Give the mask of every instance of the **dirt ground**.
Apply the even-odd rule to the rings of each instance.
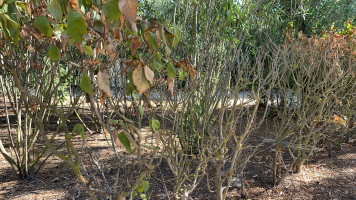
[[[247,199],[337,199],[341,200],[356,199],[356,140],[352,140],[350,144],[344,144],[343,150],[335,151],[335,157],[329,159],[325,150],[317,152],[317,160],[307,162],[304,167],[303,172],[298,174],[290,174],[276,187],[272,187],[271,172],[269,164],[269,153],[268,148],[261,148],[251,160],[244,171],[246,192]],[[87,193],[78,181],[68,164],[53,156],[49,158],[47,163],[37,175],[32,175],[24,180],[19,180],[1,154],[0,157],[0,199],[21,199],[25,200],[46,199],[89,199]],[[111,148],[105,135],[97,132],[90,133],[86,131],[86,139],[81,152],[82,162],[86,169],[82,169],[83,174],[99,176],[97,168],[101,168],[106,177],[111,177],[107,180],[109,185],[115,182],[117,171],[121,174],[129,173],[135,174],[134,156],[127,153],[124,147],[117,147],[118,156],[124,161],[118,161]],[[173,199],[173,175],[164,159],[160,166],[151,172],[150,187],[147,193],[148,199]],[[209,192],[206,177],[191,195],[192,199],[215,199],[215,193]],[[6,124],[1,115],[0,120],[0,137],[3,143],[8,147]],[[228,194],[229,199],[241,199],[241,188],[231,187]],[[259,142],[263,139],[265,127],[261,127],[253,135],[250,141]],[[77,149],[81,149],[82,143],[81,135],[72,139]],[[63,142],[64,136],[62,133],[55,141],[57,145]],[[56,126],[55,118],[53,123],[46,128],[50,130],[55,130]],[[71,124],[80,123],[74,115],[71,119]],[[143,124],[143,131],[148,125],[147,119]],[[121,175],[119,184],[125,184]],[[93,166],[93,160],[97,161],[98,166]],[[210,189],[213,190],[213,182],[210,181]],[[100,194],[98,199],[104,199]],[[35,145],[42,145],[40,141]],[[131,171],[126,170],[131,166]]]

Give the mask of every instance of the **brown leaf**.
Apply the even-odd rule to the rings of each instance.
[[[106,99],[107,93],[106,93],[102,91],[101,90],[101,94],[100,103],[103,105],[104,104]]]
[[[133,132],[137,134],[141,139],[144,139],[144,136],[137,128],[131,127]]]
[[[144,73],[147,80],[150,84],[151,88],[153,85],[154,72],[146,65],[144,65]]]
[[[126,137],[134,147],[134,148],[138,148],[139,144],[135,137],[133,136],[131,132],[126,129],[123,130],[123,131]]]
[[[105,69],[103,72],[99,71],[97,75],[97,81],[99,89],[104,93],[105,93],[110,97],[112,97],[111,91],[109,85],[109,76],[107,71]]]
[[[74,10],[76,10],[78,6],[78,0],[68,0],[71,5],[72,6]]]
[[[97,48],[96,52],[97,50],[97,53],[103,54],[102,55],[106,56],[106,55],[105,51],[100,48]]]
[[[174,77],[168,77],[167,81],[168,89],[171,93],[172,96],[174,96],[174,83],[173,85],[174,81]]]
[[[120,30],[123,28],[125,21],[124,22],[124,17],[125,16],[121,15],[119,21],[120,19],[120,28],[119,26]]]
[[[136,60],[122,60],[121,63],[121,70],[123,71],[125,70],[126,72],[130,71],[128,70],[132,68],[133,70],[137,64]]]
[[[117,26],[113,28],[112,31],[113,31],[113,35],[114,39],[115,39],[119,42],[120,40],[121,42],[122,36],[119,26],[118,28]]]
[[[138,8],[138,1],[136,0],[118,0],[118,6],[120,10],[122,13],[130,23],[134,23],[136,19]]]
[[[33,47],[29,45],[30,46],[26,46],[26,47],[31,53],[35,53],[35,49]]]
[[[131,24],[131,27],[132,31],[138,33],[138,31],[137,24],[135,22]]]
[[[174,63],[175,67],[180,68],[184,69],[182,70],[186,72],[188,71],[186,61],[188,60],[186,58],[184,59],[180,62],[177,62],[173,60],[173,65]]]
[[[136,54],[136,50],[140,48],[141,46],[141,41],[137,38],[133,38],[132,41],[130,51],[131,49],[131,54],[134,55]]]
[[[75,41],[74,43],[75,47],[79,50],[81,54],[85,54],[84,53],[83,45],[81,44],[79,44]]]
[[[133,83],[135,87],[135,88],[139,94],[145,93],[144,92],[148,89],[149,89],[151,85],[150,84],[146,78],[144,71],[144,66],[146,65],[141,65],[144,63],[140,62],[134,69],[132,73],[132,77]]]
[[[67,44],[69,37],[67,34],[62,34],[60,37],[62,44],[62,49],[64,50]]]
[[[115,55],[116,51],[116,46],[112,43],[110,43],[108,47],[108,53],[111,55]]]
[[[0,7],[3,3],[3,0],[0,0]]]
[[[118,132],[114,131],[113,139],[116,146],[121,147],[122,146],[120,142],[119,141],[118,136],[117,138],[117,133]]]
[[[190,75],[193,79],[194,78],[196,74],[196,70],[192,64],[188,61],[187,60]]]

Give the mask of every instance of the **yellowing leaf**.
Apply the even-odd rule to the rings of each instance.
[[[150,83],[146,78],[145,72],[144,71],[144,67],[146,67],[141,64],[143,63],[139,63],[134,69],[132,73],[132,78],[134,86],[138,93],[141,94],[146,91],[146,90],[150,88]]]
[[[138,9],[138,1],[136,0],[118,0],[118,6],[123,15],[124,15],[129,22],[133,24],[135,22]]]
[[[167,64],[167,72],[169,76],[174,78],[176,76],[176,72],[174,68],[172,63],[171,62]]]
[[[89,55],[93,56],[92,48],[90,46],[84,45],[83,48],[84,48],[84,52],[88,55]]]
[[[89,77],[87,73],[83,71],[83,76],[79,86],[80,86],[81,89],[90,95],[93,95],[94,93],[92,89],[92,85]]]
[[[101,91],[105,93],[110,97],[112,97],[111,91],[109,85],[109,76],[106,70],[102,71],[104,72],[99,71],[97,75],[97,80],[98,86]]]

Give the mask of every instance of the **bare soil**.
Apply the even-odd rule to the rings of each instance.
[[[329,159],[325,150],[317,152],[317,160],[306,162],[302,173],[296,174],[289,174],[280,185],[275,187],[272,185],[269,152],[270,148],[266,146],[260,149],[251,160],[244,171],[246,191],[247,198],[252,199],[341,199],[356,199],[356,140],[352,140],[349,144],[343,145],[343,150],[335,151],[335,157]],[[47,163],[37,175],[32,175],[24,180],[19,180],[17,176],[0,153],[0,199],[22,199],[26,200],[43,199],[89,199],[87,193],[77,180],[69,165],[53,155],[48,159]],[[90,134],[87,130],[84,146],[80,135],[72,139],[77,149],[83,148],[81,152],[82,158],[85,169],[81,168],[84,175],[100,177],[97,168],[101,167],[106,177],[109,177],[107,181],[110,186],[114,183],[116,174],[120,171],[119,184],[125,184],[123,177],[128,173],[135,177],[137,166],[135,162],[135,156],[128,154],[123,146],[115,148],[122,161],[118,161],[111,148],[108,136],[97,132]],[[166,162],[162,160],[162,164],[151,173],[150,188],[147,194],[148,199],[173,199],[172,191],[173,185],[173,175]],[[192,199],[215,199],[215,194],[209,192],[206,177],[192,194]],[[3,110],[0,107],[0,138],[10,152]],[[266,136],[267,126],[263,125],[251,135],[251,143],[259,143]],[[246,199],[241,197],[241,188],[231,187],[228,194],[229,199]],[[50,132],[56,129],[56,119],[52,119],[51,124],[45,128]],[[74,114],[70,119],[71,129],[76,123],[80,123]],[[55,144],[57,145],[64,141],[63,133],[56,137]],[[148,119],[143,120],[143,130],[147,130],[148,124]],[[89,128],[93,130],[89,117],[84,117],[85,121],[89,124]],[[211,190],[214,190],[213,181],[209,180]],[[94,165],[91,158],[97,161],[98,166]],[[35,146],[44,145],[40,140]],[[16,120],[13,115],[9,117],[12,121]],[[105,198],[99,195],[99,199]],[[12,126],[13,131],[17,130]]]

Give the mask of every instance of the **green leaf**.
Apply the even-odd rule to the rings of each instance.
[[[132,94],[134,101],[137,101],[137,97],[138,93],[135,89],[132,93]]]
[[[90,95],[93,95],[94,93],[92,89],[92,86],[91,81],[87,73],[83,71],[83,74],[82,79],[80,83],[80,88],[84,91]]]
[[[73,130],[73,134],[74,133],[76,132],[81,134],[82,135],[82,139],[85,140],[86,138],[85,134],[84,133],[84,126],[81,124],[76,124]]]
[[[141,114],[141,118],[143,116],[144,112],[144,108],[142,108],[139,104],[138,108],[139,112]]]
[[[141,193],[143,192],[143,186],[141,185],[139,185],[136,190]]]
[[[182,68],[179,68],[178,71],[178,79],[182,81],[183,79],[184,81],[184,73]]]
[[[177,43],[181,40],[181,31],[178,27],[178,26],[174,24],[174,29],[175,33],[174,31],[175,36],[174,38],[172,47],[175,47]]]
[[[148,171],[147,178],[147,179],[151,179],[150,171],[149,173]]]
[[[149,32],[148,39],[150,43],[151,44],[153,49],[156,50],[158,49],[158,47],[157,43],[156,38],[152,32],[150,30]]]
[[[60,55],[60,52],[58,47],[53,45],[52,47],[51,45],[48,49],[48,53],[52,62],[53,62],[59,59]]]
[[[156,133],[157,129],[158,131],[160,127],[160,123],[157,119],[153,118],[149,121],[149,127],[152,128]]]
[[[123,132],[120,132],[117,136],[120,141],[123,145],[129,154],[131,153],[130,141],[128,140]]]
[[[153,60],[153,64],[155,69],[158,71],[163,67],[160,63],[156,62],[156,60]]]
[[[60,22],[62,19],[63,15],[61,6],[59,0],[55,0],[53,1],[49,4],[47,8],[48,8],[48,12],[52,15],[57,22]]]
[[[85,7],[90,8],[92,7],[92,0],[82,0],[82,3]]]
[[[167,72],[170,77],[175,77],[176,76],[176,72],[173,66],[172,62],[170,62],[169,64],[168,62],[167,68]]]
[[[82,43],[82,35],[87,33],[87,28],[84,20],[80,14],[78,12],[74,11],[70,11],[68,14],[67,21],[67,27],[68,35],[71,37],[80,44]]]
[[[122,121],[120,119],[119,124],[120,126],[125,127],[127,125]]]
[[[118,124],[119,122],[119,120],[115,120],[109,119],[109,122],[112,124]]]
[[[48,37],[51,38],[52,36],[52,30],[50,25],[49,22],[48,18],[44,16],[40,16],[34,21],[33,25],[35,28],[39,30],[43,33]]]
[[[99,20],[95,20],[93,26],[93,30],[98,32],[102,34],[104,31],[105,25]]]
[[[136,195],[137,197],[138,192],[137,194],[137,191],[133,191],[132,193],[132,197],[133,199]]]
[[[147,196],[144,194],[140,194],[140,195],[143,200],[147,200]]]
[[[109,22],[112,21],[120,19],[121,13],[121,12],[118,7],[118,0],[110,0],[102,6],[103,10],[104,13],[106,17]]]
[[[91,47],[86,45],[83,46],[84,52],[88,55],[93,56],[93,52]]]
[[[153,55],[154,61],[155,61],[160,64],[162,63],[161,58],[162,60],[162,57],[160,53],[158,52],[157,52]]]
[[[146,192],[148,191],[149,187],[149,182],[147,181],[143,181],[139,184],[143,187],[143,191]]]
[[[133,84],[132,76],[133,70],[131,69],[128,73],[127,77],[128,77],[129,82],[127,86],[126,93],[127,97],[128,96],[135,90],[135,88]]]
[[[74,42],[75,42],[74,39],[70,39],[69,38],[68,43],[71,47],[75,47]]]

